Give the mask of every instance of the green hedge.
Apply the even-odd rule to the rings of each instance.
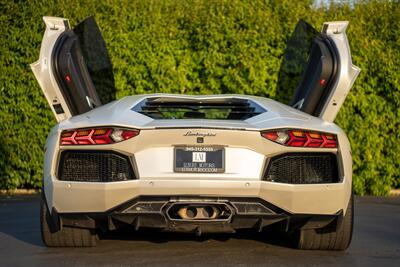
[[[362,71],[336,121],[348,134],[353,148],[354,170],[354,187],[357,194],[385,195],[393,187],[399,187],[400,151],[399,139],[400,119],[400,39],[400,10],[398,1],[359,2],[352,8],[345,6],[332,6],[328,8],[313,9],[307,1],[276,0],[222,1],[117,1],[91,1],[66,0],[54,2],[42,1],[0,2],[0,133],[0,188],[6,189],[23,188],[39,188],[41,184],[43,148],[47,133],[56,122],[28,65],[37,59],[44,28],[41,16],[46,15],[68,17],[73,26],[89,15],[94,15],[102,31],[114,65],[117,93],[117,97],[141,93],[163,92],[197,94],[237,93],[265,96],[287,102],[287,97],[275,89],[284,46],[298,19],[303,18],[318,28],[325,20],[350,20],[348,35],[352,47],[353,61]]]

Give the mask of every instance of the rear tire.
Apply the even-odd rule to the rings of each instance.
[[[297,248],[304,250],[344,250],[348,248],[351,242],[353,229],[354,207],[353,198],[353,194],[350,199],[346,213],[340,226],[338,228],[335,223],[319,229],[314,229],[300,230],[297,234]]]
[[[42,198],[41,202],[40,219],[42,240],[45,245],[49,247],[91,247],[96,246],[97,235],[89,229],[62,227],[62,229],[58,231],[54,232],[51,231],[52,227],[49,226],[52,224],[51,217],[46,204]]]

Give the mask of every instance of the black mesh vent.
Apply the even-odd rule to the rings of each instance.
[[[288,153],[271,158],[264,176],[264,180],[274,182],[294,184],[308,184],[331,183],[335,183],[339,182],[337,160],[335,155],[331,153]]]
[[[132,110],[140,113],[154,119],[205,119],[240,120],[244,120],[260,114],[266,112],[266,110],[253,101],[251,100],[232,97],[209,99],[184,98],[168,97],[152,97],[145,99],[133,107]]]
[[[70,150],[62,152],[59,167],[59,171],[58,176],[60,180],[67,181],[94,182],[107,182],[131,180],[135,178],[132,169],[130,162],[128,158],[115,152],[107,151],[77,151]]]

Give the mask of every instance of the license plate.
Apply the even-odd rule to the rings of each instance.
[[[224,164],[224,148],[221,146],[179,146],[175,148],[175,155],[174,170],[175,172],[196,173],[222,173],[225,171]]]

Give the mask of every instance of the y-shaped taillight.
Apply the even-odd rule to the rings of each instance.
[[[274,130],[262,132],[261,133],[262,136],[267,139],[273,141],[282,145],[294,147],[310,147],[333,148],[337,148],[337,139],[336,135],[332,134],[313,131],[292,129],[285,129],[283,130]]]
[[[122,141],[127,140],[138,135],[141,131],[134,129],[116,128],[110,127],[98,127],[94,128],[90,128],[70,130],[64,131],[61,133],[60,142],[61,145],[96,145],[117,143]]]

